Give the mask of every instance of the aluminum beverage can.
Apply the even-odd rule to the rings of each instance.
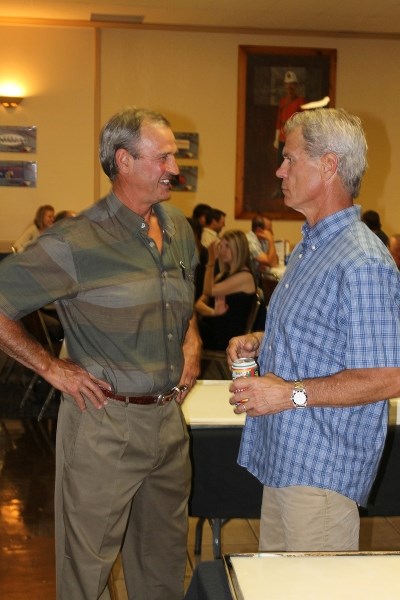
[[[233,380],[239,377],[247,377],[258,376],[258,366],[255,360],[251,358],[240,358],[232,363],[232,378]]]

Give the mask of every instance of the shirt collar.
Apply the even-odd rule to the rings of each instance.
[[[147,235],[148,225],[142,217],[123,204],[113,192],[110,192],[106,199],[110,211],[115,217],[124,229],[131,231],[146,233]],[[161,203],[155,203],[152,208],[158,219],[164,235],[165,235],[170,239],[175,235],[176,231],[175,226],[166,209]]]
[[[312,246],[315,248],[325,243],[329,238],[334,237],[347,226],[360,221],[361,217],[361,207],[358,205],[355,205],[332,214],[318,222],[315,226],[310,226],[306,221],[302,227],[303,238],[302,242],[304,250],[305,249]]]

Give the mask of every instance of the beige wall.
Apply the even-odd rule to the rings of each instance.
[[[37,187],[32,189],[7,187],[0,187],[0,242],[13,241],[32,220],[38,206],[42,204],[52,204],[57,211],[65,209],[78,210],[93,201],[94,93],[94,31],[70,28],[0,27],[0,37],[3,51],[0,72],[0,85],[8,79],[20,82],[26,86],[26,99],[16,110],[7,110],[0,106],[0,125],[37,126],[37,154],[0,153],[0,160],[20,160],[37,161],[38,167]]]
[[[14,49],[10,65],[9,53],[2,57],[3,62],[29,81],[33,91],[27,90],[27,100],[12,114],[0,109],[0,124],[38,125],[38,186],[36,190],[0,188],[0,240],[14,239],[31,219],[37,205],[47,202],[54,203],[57,210],[68,208],[78,210],[95,200],[94,191],[98,183],[102,194],[107,192],[110,184],[102,174],[99,182],[94,180],[96,173],[93,157],[99,125],[121,107],[131,104],[146,106],[159,110],[167,115],[176,131],[197,131],[200,136],[199,179],[197,193],[174,193],[172,199],[188,216],[196,202],[207,202],[227,212],[227,227],[249,228],[248,221],[234,219],[237,81],[237,57],[239,44],[320,47],[337,48],[338,55],[336,104],[356,113],[363,119],[370,147],[369,158],[370,168],[364,180],[360,202],[364,209],[375,209],[380,212],[385,230],[389,233],[400,231],[400,214],[396,165],[400,158],[400,121],[394,73],[400,60],[400,41],[335,38],[320,38],[158,31],[130,29],[104,29],[100,37],[100,121],[95,123],[95,34],[93,29],[8,27],[0,27],[1,42]],[[300,237],[301,221],[275,221],[275,235],[296,242]]]

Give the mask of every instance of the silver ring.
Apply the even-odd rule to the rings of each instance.
[[[243,412],[246,412],[247,409],[245,404],[242,404],[243,408]]]

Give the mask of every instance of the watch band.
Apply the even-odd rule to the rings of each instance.
[[[303,381],[297,379],[294,384],[294,388],[291,397],[292,402],[295,408],[305,408],[307,405],[307,394],[304,385]]]

